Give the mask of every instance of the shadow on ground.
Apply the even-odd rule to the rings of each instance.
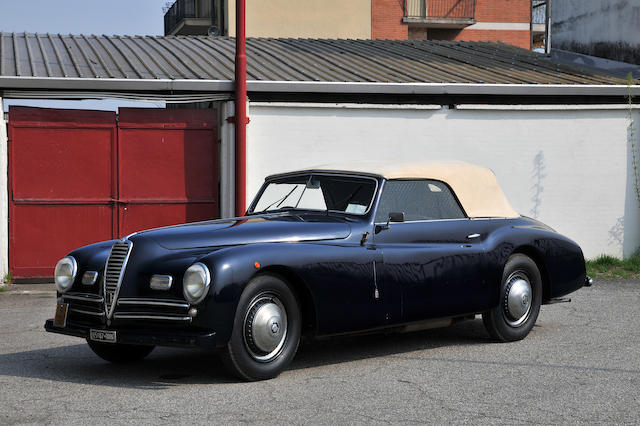
[[[146,360],[124,365],[110,364],[95,356],[84,342],[72,345],[0,355],[0,375],[76,383],[129,388],[156,389],[186,384],[213,384],[239,382],[226,372],[216,353],[199,349],[156,348]],[[402,334],[376,334],[335,338],[306,342],[301,345],[289,370],[296,370],[366,359],[433,349],[445,346],[476,345],[490,342],[480,319],[461,323],[445,328]]]

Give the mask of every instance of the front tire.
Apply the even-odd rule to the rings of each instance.
[[[154,346],[134,345],[118,343],[110,343],[96,342],[88,339],[87,342],[92,351],[101,358],[112,363],[121,364],[140,360],[146,357],[154,348]]]
[[[235,315],[232,335],[221,357],[229,370],[240,378],[251,381],[270,379],[277,376],[292,360],[297,350],[301,333],[301,316],[298,301],[287,283],[277,275],[263,274],[251,280],[241,295]]]
[[[483,322],[488,332],[494,339],[504,342],[520,340],[527,336],[536,322],[540,309],[542,297],[542,282],[540,273],[534,261],[530,258],[522,254],[514,254],[509,259],[504,267],[500,292],[500,300],[499,305],[483,314]]]

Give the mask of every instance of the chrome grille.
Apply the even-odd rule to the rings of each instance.
[[[105,311],[107,314],[107,318],[111,318],[115,307],[118,294],[126,266],[133,244],[127,240],[122,240],[115,243],[112,247],[105,267],[104,280],[104,289]]]

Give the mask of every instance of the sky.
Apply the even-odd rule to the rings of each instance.
[[[0,0],[0,32],[57,33],[64,34],[149,35],[163,35],[163,8],[171,0],[6,0]],[[119,106],[162,106],[157,104],[140,104],[132,102],[108,101],[53,101],[43,102],[39,101],[5,100],[4,105],[5,112],[9,105],[26,105],[62,108],[79,108],[115,110]]]
[[[16,0],[0,0],[0,31],[9,32],[27,32],[73,34],[163,35],[163,7],[167,3],[173,3],[167,0]]]

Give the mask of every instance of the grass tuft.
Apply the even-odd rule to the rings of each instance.
[[[624,278],[640,278],[640,250],[637,250],[630,258],[622,260],[608,255],[602,255],[592,260],[586,260],[587,274],[592,277],[605,278],[617,277]]]

